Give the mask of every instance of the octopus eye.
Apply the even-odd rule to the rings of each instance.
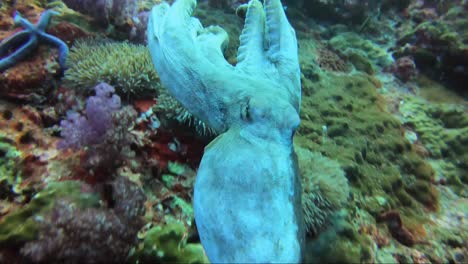
[[[245,121],[249,122],[252,121],[252,117],[250,111],[250,98],[248,101],[242,104],[241,105],[240,118]]]

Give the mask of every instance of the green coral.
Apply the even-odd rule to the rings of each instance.
[[[21,152],[12,144],[8,140],[8,139],[0,134],[0,199],[6,199],[12,195],[21,193],[18,187],[22,181],[20,169],[18,165],[20,162]]]
[[[179,208],[181,212],[180,217],[180,219],[185,221],[185,224],[189,226],[192,225],[193,220],[194,216],[194,211],[192,206],[191,203],[186,202],[185,200],[177,196],[175,196],[172,202],[170,207],[173,208]]]
[[[105,82],[115,87],[118,94],[138,98],[143,98],[146,96],[155,96],[160,86],[159,82],[159,78],[154,68],[148,49],[144,46],[131,44],[127,42],[114,42],[102,40],[90,39],[83,39],[75,42],[75,45],[71,49],[67,61],[68,69],[65,73],[65,80],[67,85],[73,88],[91,91],[94,86],[101,82]]]
[[[52,20],[51,23],[52,26],[63,22],[70,23],[75,25],[86,32],[92,32],[96,31],[92,24],[91,18],[87,16],[73,10],[69,8],[61,1],[49,1],[46,5],[46,9],[52,9],[60,14]]]
[[[431,157],[439,161],[434,163],[438,168],[439,174],[446,178],[448,183],[458,187],[459,192],[464,188],[463,185],[468,183],[467,178],[462,176],[468,174],[468,151],[466,147],[468,144],[468,116],[465,107],[447,103],[430,103],[422,98],[412,97],[406,97],[400,107],[401,117],[403,123],[413,128],[419,139],[430,153]],[[422,174],[425,168],[421,167],[417,170]]]
[[[415,152],[411,143],[406,140],[402,132],[401,123],[389,113],[385,111],[384,99],[377,93],[376,85],[368,75],[356,74],[343,76],[332,74],[320,74],[316,80],[305,79],[303,83],[303,94],[301,112],[301,124],[296,134],[295,143],[307,149],[322,153],[325,157],[333,157],[342,167],[356,197],[377,196],[387,201],[386,208],[394,208],[408,205],[412,210],[424,210],[421,201],[425,205],[430,204],[432,208],[437,208],[437,195],[430,196],[435,201],[422,200],[418,193],[411,193],[412,189],[407,186],[420,179],[433,190],[431,169],[427,169],[428,164]],[[374,211],[367,203],[361,203],[362,209]],[[403,197],[401,202],[398,197]]]
[[[459,38],[459,34],[452,29],[448,22],[441,20],[436,20],[434,21],[426,21],[420,24],[415,27],[409,28],[408,32],[405,32],[399,41],[401,43],[410,43],[414,40],[415,36],[423,32],[425,37],[427,41],[432,42],[436,45],[442,47],[446,49],[460,49],[463,45],[463,41]]]
[[[299,147],[294,147],[298,158],[299,171],[302,181],[302,204],[307,232],[312,235],[316,235],[329,221],[333,213],[342,208],[348,197],[349,193],[349,188],[347,180],[338,162],[327,158],[318,153],[314,153],[306,149]]]
[[[99,196],[92,193],[81,193],[81,184],[76,181],[65,181],[63,182],[52,182],[44,189],[36,194],[28,204],[4,217],[4,218],[0,223],[0,245],[14,245],[35,239],[38,234],[39,230],[41,216],[50,211],[53,207],[56,201],[63,199],[71,199],[78,207],[83,208],[98,206],[99,204]]]
[[[205,255],[201,244],[187,243],[187,231],[183,223],[168,217],[166,224],[159,226],[159,225],[152,228],[147,231],[144,237],[143,242],[133,253],[132,258],[145,262],[152,263],[210,263]]]
[[[151,9],[153,6],[161,3],[161,0],[141,0],[137,2],[138,7],[138,11],[144,11],[151,10]]]
[[[374,69],[378,66],[389,66],[393,61],[390,54],[386,50],[370,40],[362,38],[357,33],[347,32],[338,35],[329,40],[329,43],[331,47],[347,57],[353,64],[357,70],[360,70],[373,75]]]
[[[317,239],[307,241],[305,253],[305,263],[372,263],[372,248],[373,244],[370,238],[359,234],[352,225],[346,222],[342,221],[342,219],[337,218],[334,219],[332,224],[333,228],[330,228],[323,232]]]

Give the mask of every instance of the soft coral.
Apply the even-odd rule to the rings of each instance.
[[[95,87],[96,95],[88,98],[86,105],[86,116],[85,116],[73,111],[67,112],[67,119],[61,121],[61,135],[64,139],[60,141],[58,147],[61,148],[72,148],[77,149],[83,146],[87,146],[96,144],[102,141],[105,136],[107,131],[113,127],[113,121],[112,114],[121,108],[121,104],[120,97],[114,94],[115,91],[113,87],[105,83],[101,83]]]

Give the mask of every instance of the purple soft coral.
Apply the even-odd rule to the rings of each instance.
[[[61,121],[61,135],[64,139],[60,141],[58,147],[61,148],[79,148],[83,146],[87,146],[96,144],[102,141],[107,131],[113,127],[113,123],[112,114],[121,107],[120,97],[114,94],[115,91],[113,87],[105,83],[101,83],[95,87],[96,95],[88,98],[86,105],[86,117],[73,111],[67,112],[67,119]]]

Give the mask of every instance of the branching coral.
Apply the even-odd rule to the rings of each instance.
[[[100,82],[105,82],[115,87],[118,95],[130,95],[133,97],[143,97],[146,95],[150,95],[154,96],[159,85],[159,79],[152,65],[151,58],[146,47],[125,42],[112,42],[103,40],[89,39],[76,41],[71,50],[67,64],[69,68],[65,73],[65,80],[67,85],[76,89],[90,89]]]

